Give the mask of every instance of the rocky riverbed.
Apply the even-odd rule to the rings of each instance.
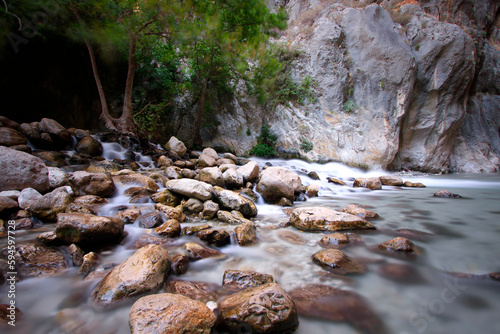
[[[499,298],[497,246],[500,187],[498,175],[482,181],[466,176],[445,180],[439,176],[390,175],[382,171],[365,172],[334,163],[322,165],[296,161],[248,159],[207,148],[200,152],[190,151],[174,136],[163,147],[108,133],[96,134],[77,129],[66,129],[51,119],[20,125],[4,118],[0,130],[0,216],[0,269],[0,298],[3,329],[15,333],[119,333],[176,332],[211,333],[362,332],[367,333],[440,331],[454,321],[462,333],[461,320],[477,317],[471,328],[500,329],[500,324],[494,316]],[[15,260],[17,298],[16,328],[8,325],[9,261]],[[15,233],[15,241],[9,249],[9,225]]]

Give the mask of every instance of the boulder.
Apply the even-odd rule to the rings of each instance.
[[[256,237],[255,228],[256,230],[255,225],[251,222],[244,222],[235,228],[235,235],[237,243],[241,246],[249,245],[255,243],[257,239]]]
[[[346,184],[345,182],[336,178],[332,177],[327,177],[327,179],[328,183],[332,183],[338,185],[345,186]]]
[[[180,157],[184,155],[187,151],[187,149],[183,142],[176,138],[177,137],[172,136],[169,140],[164,146],[166,150],[174,152]]]
[[[165,215],[167,219],[175,219],[179,221],[179,222],[183,222],[185,220],[185,216],[184,214],[180,209],[161,204],[157,203],[156,205],[155,203],[155,210],[159,211]]]
[[[86,136],[81,139],[78,143],[75,148],[76,152],[87,154],[91,156],[101,156],[103,152],[103,147],[101,143],[97,140],[90,136]]]
[[[143,247],[151,244],[158,245],[164,248],[166,248],[170,246],[170,244],[174,242],[174,239],[172,239],[151,234],[145,234],[147,233],[143,234],[140,234],[137,238],[133,244],[128,247],[130,249],[139,249]]]
[[[256,189],[263,197],[266,202],[273,203],[277,203],[283,196],[293,202],[295,192],[299,191],[302,185],[300,177],[295,173],[283,167],[269,167],[262,172]]]
[[[11,128],[5,127],[0,127],[0,145],[5,146],[25,145],[27,142],[27,140],[25,136],[19,132]]]
[[[39,124],[39,128],[41,133],[48,133],[54,144],[59,148],[63,148],[67,145],[71,144],[72,137],[68,131],[60,124],[56,121],[52,119],[46,118],[42,118]]]
[[[172,274],[176,275],[180,275],[185,274],[189,266],[189,259],[187,255],[183,253],[184,254],[175,254],[171,259],[171,270]]]
[[[178,294],[192,299],[206,304],[211,301],[218,301],[218,296],[216,290],[221,287],[216,285],[202,282],[192,282],[186,281],[176,280],[174,281],[169,281],[166,285],[165,292],[169,293]]]
[[[216,215],[219,210],[219,205],[216,203],[210,200],[208,200],[203,203],[202,217],[205,219],[213,219]]]
[[[344,212],[357,216],[364,219],[370,219],[377,218],[380,216],[375,212],[371,211],[364,208],[359,205],[355,204],[350,204],[346,206],[340,211]]]
[[[239,289],[246,289],[252,287],[258,286],[269,283],[277,283],[272,275],[255,272],[251,271],[231,270],[225,270],[223,277],[223,286],[225,287]]]
[[[219,158],[218,154],[214,149],[210,148],[206,148],[202,150],[202,155],[205,155],[210,157],[215,160],[218,160]]]
[[[183,195],[189,197],[193,197],[203,201],[209,200],[212,196],[213,186],[204,182],[202,182],[190,179],[180,179],[178,180],[171,180],[167,182],[166,187],[169,191]]]
[[[64,171],[57,167],[47,167],[48,171],[48,175],[50,187],[52,188],[56,188],[60,187],[64,185],[68,182],[68,177],[66,173]]]
[[[203,303],[178,294],[164,293],[142,297],[131,307],[129,314],[129,320],[130,330],[132,334],[175,333],[185,333],[210,334],[216,319],[212,311]]]
[[[221,171],[218,167],[208,167],[201,169],[199,172],[199,181],[205,182],[213,185],[216,186],[224,187],[224,179],[223,175]]]
[[[0,126],[5,127],[11,128],[15,130],[19,130],[20,128],[20,124],[4,116],[0,116]]]
[[[137,219],[137,218],[141,217],[142,213],[140,209],[134,208],[130,208],[132,209],[127,209],[120,211],[117,212],[114,216],[114,217],[122,220],[127,224],[133,224]]]
[[[2,196],[0,196],[0,213],[9,212],[16,210],[19,207],[18,202],[8,197]]]
[[[239,173],[242,175],[245,182],[253,182],[257,180],[259,176],[260,170],[259,166],[258,166],[257,162],[253,161],[251,161],[242,166],[238,168]]]
[[[349,244],[350,240],[348,235],[343,233],[333,233],[325,236],[318,242],[323,246],[327,247],[340,248],[344,247],[348,244]]]
[[[383,175],[385,176],[380,176],[379,178],[382,185],[395,186],[401,186],[403,185],[403,181],[400,177],[388,175]]]
[[[345,230],[368,229],[376,229],[373,225],[360,217],[345,213],[322,207],[302,207],[293,210],[290,216],[289,221],[291,225],[298,229],[308,231],[338,231]]]
[[[393,239],[383,243],[378,246],[378,249],[384,251],[399,252],[397,253],[415,254],[416,252],[416,246],[408,239],[404,237],[397,237]]]
[[[57,215],[57,222],[55,232],[58,239],[67,244],[87,245],[100,246],[107,244],[114,244],[118,242],[122,236],[124,229],[124,222],[119,219],[111,217],[97,216],[80,213],[62,213]]]
[[[236,169],[231,168],[226,170],[223,174],[224,181],[227,188],[233,189],[237,189],[242,188],[244,184],[244,180],[243,177],[237,169]]]
[[[216,160],[213,158],[205,154],[201,154],[197,161],[198,168],[199,167],[212,167],[216,165]]]
[[[224,222],[231,224],[235,224],[252,223],[251,221],[245,218],[240,217],[229,212],[224,210],[219,210],[217,213],[217,219]]]
[[[284,197],[280,199],[276,205],[285,207],[289,207],[293,206],[293,202],[290,200]]]
[[[226,165],[224,166],[229,166],[231,165],[235,167],[236,170],[236,165],[234,161],[230,159],[224,158],[222,159],[220,159],[216,160],[216,165],[219,166]]]
[[[61,272],[69,267],[64,254],[59,249],[34,242],[16,244],[14,252],[8,252],[6,247],[2,250],[1,254],[3,258],[7,258],[8,255],[12,255],[15,262],[16,270],[8,270],[11,271],[17,271],[20,278],[39,277],[52,276],[60,274]]]
[[[203,202],[195,198],[190,198],[183,204],[184,210],[186,213],[190,214],[194,214],[199,213],[203,211]]]
[[[201,224],[203,225],[187,226],[183,228],[183,233],[186,235],[194,235],[198,233],[198,232],[202,230],[211,228],[212,226],[208,224]]]
[[[91,173],[114,173],[118,172],[122,169],[118,163],[112,161],[106,160],[101,160],[103,161],[98,161],[94,162],[87,167],[85,171]],[[133,174],[133,170],[128,173]]]
[[[97,206],[102,205],[108,203],[108,200],[95,195],[85,195],[75,198],[74,203],[75,203],[92,206]]]
[[[435,193],[434,193],[433,197],[446,198],[462,198],[460,195],[452,193],[446,190],[440,190]]]
[[[365,266],[353,260],[342,252],[336,249],[328,249],[317,252],[313,256],[313,262],[319,265],[326,270],[331,271],[337,274],[351,274],[362,273],[366,270]]]
[[[117,175],[112,177],[113,181],[119,185],[134,186],[132,185],[138,186],[142,186],[146,187],[150,190],[157,191],[159,188],[153,179],[144,175],[138,174],[131,174],[127,175]]]
[[[77,196],[90,195],[95,195],[101,197],[108,197],[112,195],[115,191],[115,185],[110,175],[105,173],[90,173],[82,171],[76,171],[69,177],[68,181]]]
[[[169,179],[181,179],[182,177],[181,173],[179,168],[177,167],[169,166],[171,167],[167,167],[164,172],[165,176]]]
[[[181,226],[179,222],[174,219],[170,219],[155,229],[154,232],[160,235],[165,237],[174,238],[180,236],[181,230]]]
[[[423,184],[419,182],[417,182],[405,181],[403,185],[406,187],[423,188],[427,187]]]
[[[164,283],[170,269],[170,257],[166,249],[158,245],[151,244],[141,248],[126,260],[116,267],[105,277],[100,282],[92,292],[91,297],[92,302],[97,306],[107,307],[116,305],[125,300],[139,296],[145,293],[160,289]]]
[[[372,309],[366,300],[354,291],[342,290],[338,288],[327,285],[317,284],[308,284],[308,285],[291,290],[290,294],[296,305],[298,314],[301,316],[338,322],[347,322],[363,333],[385,333],[384,326],[382,321]]]
[[[195,260],[193,261],[212,257],[220,257],[225,256],[220,251],[203,246],[196,243],[189,242],[184,245],[184,248],[187,252],[190,259]]]
[[[372,177],[368,178],[356,178],[353,185],[354,188],[360,187],[367,188],[371,190],[381,190],[382,188],[382,184],[379,178],[375,177]]]
[[[78,246],[75,244],[71,244],[68,248],[69,254],[73,264],[73,266],[81,266],[83,262],[83,258],[85,254],[83,250]]]
[[[21,190],[28,187],[33,188],[40,192],[48,191],[50,187],[47,168],[41,159],[32,155],[2,146],[0,146],[0,170],[2,171],[0,174],[0,189],[5,190]]]
[[[37,201],[42,198],[42,195],[36,190],[32,188],[26,188],[21,191],[21,192],[18,198],[17,199],[20,208],[25,209],[26,209]]]
[[[43,161],[46,166],[55,167],[61,167],[67,165],[65,159],[67,155],[61,152],[57,151],[36,151],[32,153],[34,156],[38,157]]]
[[[306,190],[306,194],[309,198],[316,197],[317,197],[320,190],[320,186],[318,184],[314,183],[307,186]]]
[[[168,190],[167,191],[166,189],[159,192],[157,192],[151,195],[151,200],[152,198],[153,202],[162,204],[174,207],[178,205],[180,202],[178,197],[174,195]]]
[[[149,212],[137,218],[136,221],[137,225],[143,228],[154,228],[160,226],[164,221],[162,216],[159,212],[155,211],[151,212]]]
[[[234,333],[242,330],[242,327],[246,332],[255,333],[284,333],[293,331],[298,325],[298,320],[296,308],[294,303],[290,296],[276,283],[270,283],[252,287],[229,296],[225,298],[219,303],[220,317],[223,327]]]
[[[219,247],[221,247],[230,244],[230,236],[228,232],[222,229],[206,229],[199,231],[196,235],[199,239],[207,244],[212,245]]]
[[[244,197],[233,191],[224,189],[217,186],[213,188],[214,194],[221,208],[225,210],[235,210],[240,212],[247,218],[255,217],[257,214],[257,208],[254,202],[248,198]]]
[[[28,211],[34,216],[46,222],[53,222],[57,219],[57,214],[65,212],[66,208],[73,202],[73,198],[65,189],[59,188],[48,193],[41,197],[28,207]]]

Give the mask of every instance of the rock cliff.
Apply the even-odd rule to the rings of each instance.
[[[205,144],[230,148],[238,154],[247,153],[254,146],[262,124],[268,124],[273,132],[278,135],[278,152],[318,161],[337,160],[354,166],[420,170],[426,172],[494,172],[500,169],[499,113],[500,93],[500,36],[498,18],[500,5],[495,1],[335,1],[294,0],[271,4],[277,6],[284,5],[289,13],[289,27],[276,42],[301,52],[292,69],[292,78],[299,83],[308,75],[314,80],[316,101],[300,104],[280,105],[274,109],[259,105],[241,89],[238,98],[220,103],[217,115],[219,126],[205,137]],[[312,143],[314,150],[306,152],[300,147],[303,140]],[[188,129],[188,122],[178,122],[178,128]]]

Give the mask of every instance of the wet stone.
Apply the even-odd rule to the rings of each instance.
[[[179,236],[181,233],[181,226],[179,222],[174,219],[170,219],[164,223],[156,228],[155,228],[154,232],[164,237],[174,238]]]
[[[251,222],[245,222],[247,223],[243,223],[236,227],[234,231],[235,233],[236,240],[240,246],[250,245],[251,244],[255,243],[257,239],[255,229],[255,225]]]
[[[272,275],[252,271],[232,270],[225,270],[223,277],[223,286],[229,288],[241,289],[245,289],[269,283],[276,283],[276,281]]]
[[[342,290],[338,288],[326,285],[318,284],[310,284],[303,287],[293,289],[290,294],[296,305],[298,313],[301,316],[339,322],[346,322],[363,333],[384,333],[384,324],[374,311],[371,308],[366,300],[356,293],[352,291]]]
[[[328,249],[317,252],[313,256],[313,262],[319,265],[323,268],[337,274],[351,274],[362,273],[366,270],[365,266],[357,262],[346,255],[342,252],[338,250],[334,249]]]
[[[347,246],[349,244],[350,240],[349,236],[347,234],[339,233],[334,233],[327,235],[322,238],[321,239],[319,243],[323,246],[325,247],[340,248]]]
[[[289,220],[292,226],[298,229],[308,231],[337,231],[344,230],[367,229],[372,229],[376,228],[372,224],[357,216],[321,207],[302,207],[293,210]]]
[[[361,206],[357,204],[350,204],[346,206],[340,211],[345,212],[357,216],[364,219],[369,219],[378,218],[379,216],[377,213],[366,209]]]
[[[382,185],[379,178],[375,177],[370,177],[372,178],[356,178],[353,185],[354,188],[360,187],[367,188],[371,190],[380,190],[382,189]]]
[[[195,235],[201,240],[206,243],[210,245],[215,245],[213,246],[221,247],[230,244],[230,237],[229,233],[224,230],[220,229],[205,229],[200,231]]]
[[[435,193],[434,193],[433,197],[446,198],[461,198],[463,197],[457,194],[452,193],[446,190],[440,190]]]
[[[122,220],[127,224],[133,224],[142,214],[140,210],[138,209],[133,208],[124,210],[117,212],[114,217]]]
[[[403,181],[400,177],[387,175],[385,175],[379,177],[380,181],[383,184],[381,185],[396,186],[401,186],[403,185]]]
[[[213,249],[200,245],[196,243],[189,242],[184,245],[184,249],[188,252],[188,257],[193,260],[198,260],[207,258],[212,257],[220,257],[224,256],[224,254],[217,250]]]
[[[176,254],[171,257],[171,270],[172,274],[176,275],[180,275],[184,274],[188,270],[189,264],[189,259],[187,255],[183,253],[184,254]]]
[[[345,182],[336,178],[332,177],[327,177],[327,179],[328,183],[332,183],[338,185],[345,186],[346,184]]]
[[[279,238],[291,244],[298,245],[303,245],[307,243],[307,242],[303,237],[296,233],[287,230],[283,230],[278,232],[277,235]]]
[[[211,228],[212,226],[208,224],[202,224],[204,225],[191,226],[187,226],[183,228],[183,233],[186,235],[194,235],[198,233],[198,232],[202,230]]]
[[[424,188],[426,187],[425,185],[419,182],[415,182],[405,181],[403,185],[406,187]]]
[[[215,292],[220,288],[217,285],[208,283],[200,282],[193,282],[187,281],[175,280],[167,282],[164,291],[168,293],[177,294],[187,297],[205,304],[210,301],[218,301],[218,294]]]
[[[384,251],[389,251],[393,252],[411,254],[417,254],[416,247],[409,239],[402,237],[398,237],[393,239],[379,245],[377,249]]]
[[[71,244],[69,247],[69,249],[70,259],[71,259],[74,266],[81,266],[83,262],[84,253],[82,249],[75,244]]]

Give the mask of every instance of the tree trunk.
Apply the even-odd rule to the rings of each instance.
[[[135,58],[136,50],[137,37],[133,32],[130,36],[129,44],[128,65],[128,69],[124,97],[122,113],[121,117],[117,121],[117,127],[120,132],[136,136],[137,134],[136,129],[133,118],[132,107],[132,100],[134,77],[137,66],[137,63]]]

